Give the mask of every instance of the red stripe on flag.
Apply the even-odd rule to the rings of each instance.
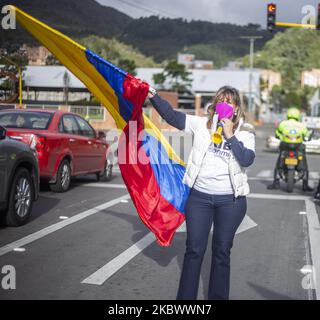
[[[135,119],[137,117],[137,113],[141,113],[142,115],[142,107],[146,99],[148,93],[149,87],[149,85],[141,80],[136,78],[130,74],[127,74],[126,77],[123,82],[123,97],[132,103],[134,108],[133,109],[131,119]]]
[[[124,129],[119,140],[119,147],[118,151],[119,157],[119,167],[124,181],[130,194],[139,215],[141,219],[151,231],[155,234],[158,243],[162,246],[169,246],[176,230],[185,220],[185,216],[180,212],[169,202],[161,195],[159,186],[145,150],[142,145],[142,141],[138,141],[137,136],[144,126],[142,117],[138,116],[139,120],[137,123],[138,129],[136,133],[132,132],[129,138],[129,124]]]

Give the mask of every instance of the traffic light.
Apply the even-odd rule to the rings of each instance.
[[[273,32],[275,27],[276,19],[276,4],[272,3],[269,3],[267,7],[268,12],[267,13],[267,27],[268,31]]]
[[[317,20],[316,27],[317,30],[320,30],[320,4],[318,4]]]

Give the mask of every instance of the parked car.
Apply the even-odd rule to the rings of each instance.
[[[39,172],[37,156],[35,152],[27,145],[21,142],[6,137],[6,129],[0,126],[0,205],[1,219],[6,225],[13,226],[18,226],[24,224],[28,221],[32,210],[33,202],[38,198],[39,192]]]
[[[32,147],[36,152],[38,156],[41,181],[48,182],[52,191],[57,192],[64,192],[69,189],[71,177],[92,173],[96,174],[98,180],[110,180],[112,173],[112,158],[108,156],[109,150],[109,146],[105,139],[105,132],[96,132],[88,122],[80,116],[73,113],[56,110],[14,109],[16,110],[6,110],[0,111],[0,125],[6,127],[8,136],[26,143]]]
[[[315,129],[314,128],[312,137],[310,141],[304,141],[303,143],[305,144],[307,153],[320,153],[320,131],[319,129]],[[278,151],[279,146],[280,144],[280,140],[274,136],[270,135],[266,140],[266,149],[269,151]]]

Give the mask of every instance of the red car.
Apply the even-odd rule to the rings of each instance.
[[[71,177],[84,174],[93,173],[97,174],[97,179],[110,180],[112,173],[112,162],[108,156],[109,150],[109,146],[105,140],[105,136],[104,132],[96,132],[87,121],[77,114],[61,111],[22,109],[17,109],[13,110],[4,110],[0,111],[0,124],[7,129],[7,135],[13,138],[29,144],[37,153],[39,162],[40,176],[41,180],[49,182],[51,190],[57,192],[65,192],[69,188]]]

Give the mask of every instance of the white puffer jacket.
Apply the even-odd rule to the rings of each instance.
[[[189,156],[185,174],[182,181],[191,188],[193,185],[198,175],[205,155],[211,142],[211,135],[207,127],[207,118],[193,115],[187,115],[184,132],[192,133],[194,137],[193,147]],[[228,165],[231,183],[233,188],[235,197],[248,195],[250,191],[246,172],[246,168],[240,166],[232,152],[231,153],[231,157]],[[245,147],[255,151],[255,137],[253,125],[246,123],[241,119],[237,128],[234,134],[240,142],[241,140]],[[216,128],[216,122],[213,127]]]

